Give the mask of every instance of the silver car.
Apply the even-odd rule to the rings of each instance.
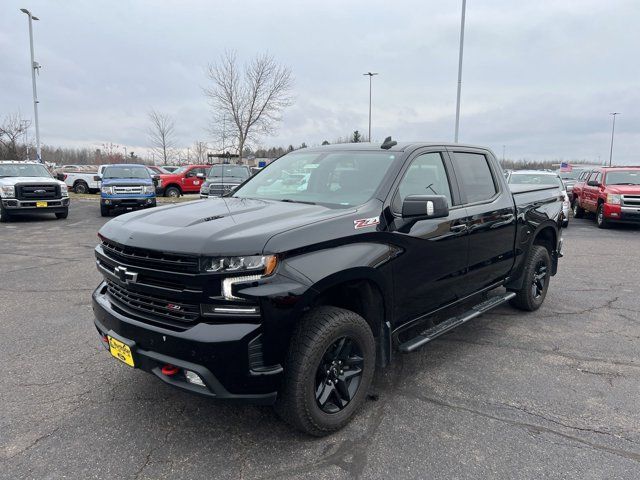
[[[561,178],[556,172],[539,170],[516,170],[508,173],[507,179],[509,184],[539,185],[542,186],[559,186],[564,198],[563,205],[563,227],[567,227],[569,222],[569,213],[571,209],[571,204],[567,190]]]

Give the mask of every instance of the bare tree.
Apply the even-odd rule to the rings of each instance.
[[[223,144],[226,136],[234,139],[234,147],[240,156],[241,162],[245,144],[263,135],[271,135],[275,133],[282,110],[293,103],[291,92],[293,81],[290,69],[276,63],[272,57],[266,54],[256,56],[242,69],[238,64],[235,52],[227,51],[217,63],[208,65],[208,76],[212,86],[203,90],[209,99],[214,112],[214,124],[211,132],[218,138],[223,139],[222,150],[227,146]]]
[[[32,122],[28,120],[24,120],[19,113],[13,113],[6,116],[4,121],[0,127],[0,158],[11,159],[21,159],[27,155],[24,151],[26,147],[26,143],[24,137],[20,143],[20,137],[25,135]]]
[[[201,164],[206,163],[208,159],[207,156],[208,150],[208,146],[206,142],[196,141],[191,148],[193,152],[194,158],[197,164]]]
[[[175,127],[173,119],[168,115],[152,110],[148,115],[151,125],[148,132],[150,141],[152,145],[152,150],[159,155],[165,166],[173,154],[173,150],[175,147]]]

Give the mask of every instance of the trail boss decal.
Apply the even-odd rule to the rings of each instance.
[[[380,222],[379,217],[371,217],[373,218],[368,218],[364,219],[354,220],[354,229],[359,229],[372,226],[378,225]]]

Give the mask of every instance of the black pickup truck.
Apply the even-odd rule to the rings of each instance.
[[[126,214],[106,223],[99,232],[100,243],[96,248],[97,267],[105,278],[92,295],[96,327],[106,349],[124,363],[154,374],[169,385],[217,399],[274,405],[281,416],[293,426],[314,435],[324,435],[345,426],[366,397],[375,369],[387,366],[396,354],[410,352],[486,311],[508,301],[518,309],[533,311],[542,305],[561,253],[562,193],[555,187],[520,187],[512,194],[493,153],[485,148],[441,143],[397,143],[389,138],[381,145],[357,144],[307,148],[281,157],[224,197]],[[288,182],[294,174],[300,181]]]

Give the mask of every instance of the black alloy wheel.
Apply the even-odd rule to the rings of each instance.
[[[547,279],[548,272],[546,262],[541,259],[536,265],[531,286],[531,294],[534,299],[539,299],[544,292]]]
[[[341,337],[332,344],[325,352],[316,373],[315,396],[318,406],[326,413],[336,413],[344,409],[354,397],[360,385],[363,371],[363,361],[362,350],[355,339],[348,337]]]

